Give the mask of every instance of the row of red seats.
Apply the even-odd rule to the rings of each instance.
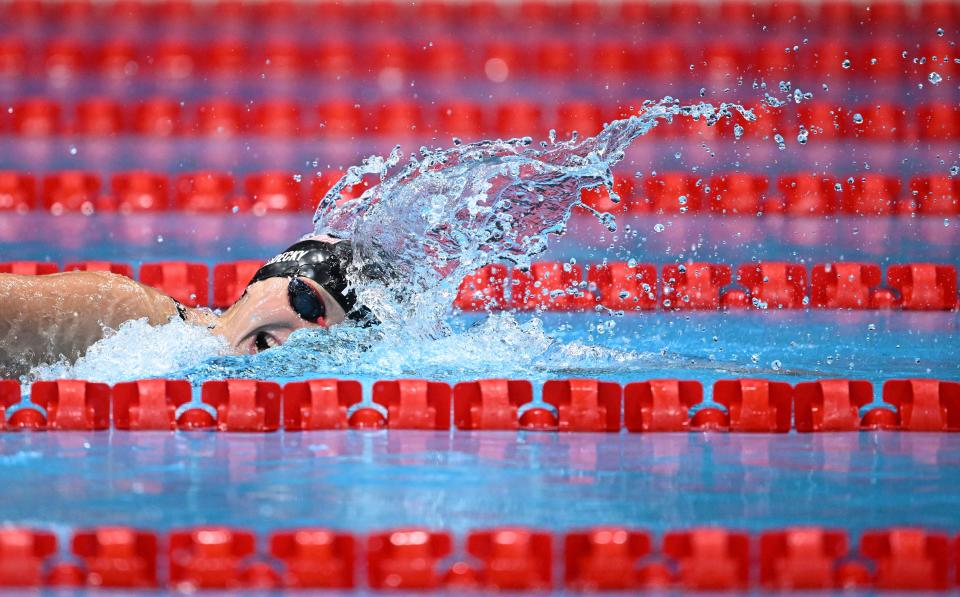
[[[490,265],[463,279],[454,305],[463,311],[515,310],[578,311],[601,308],[617,311],[666,310],[709,310],[746,308],[769,309],[857,309],[952,310],[958,307],[956,266],[922,263],[888,265],[883,288],[880,265],[858,262],[836,262],[813,265],[808,285],[807,267],[801,264],[769,261],[739,265],[734,281],[730,265],[693,262],[663,265],[658,279],[656,265],[618,262],[587,265],[586,280],[581,265],[556,262],[536,262],[527,270],[509,270],[503,265]],[[204,263],[176,262],[143,263],[138,279],[189,306],[227,307],[235,303],[263,260],[245,260],[214,265],[212,302],[210,298],[210,271]],[[58,265],[50,262],[20,261],[0,263],[0,274],[41,275],[59,272]],[[109,271],[133,278],[130,264],[98,261],[66,263],[64,270]]]
[[[666,310],[767,309],[802,309],[806,308],[857,309],[953,310],[958,307],[957,274],[955,266],[918,263],[887,266],[886,287],[881,286],[881,267],[876,264],[856,262],[836,262],[813,265],[808,283],[807,267],[803,264],[767,261],[740,265],[733,280],[731,267],[723,264],[693,263],[663,265],[659,279],[655,265],[618,262],[588,265],[586,275],[580,265],[557,262],[536,262],[528,270],[514,269],[510,271],[503,265],[487,266],[465,278],[461,284],[455,305],[465,311],[512,310],[580,311],[603,308],[617,311]]]
[[[167,534],[129,527],[97,527],[73,532],[69,556],[61,554],[56,533],[12,526],[0,530],[0,587],[169,588],[187,592],[208,589],[352,589],[361,585],[357,574],[365,563],[367,588],[399,590],[547,590],[560,587],[578,591],[658,589],[701,590],[742,590],[752,587],[775,590],[856,589],[903,590],[946,590],[955,586],[960,564],[960,541],[939,532],[905,526],[864,532],[854,553],[847,531],[817,527],[795,527],[763,531],[755,538],[743,532],[713,526],[665,532],[658,545],[646,530],[615,525],[559,533],[523,527],[499,527],[468,532],[460,546],[449,531],[414,527],[357,535],[343,531],[312,527],[272,532],[262,545],[254,532],[241,528],[208,526],[174,530]],[[554,550],[562,549],[562,572],[554,569]]]
[[[916,176],[903,183],[896,177],[868,172],[844,178],[826,174],[801,174],[781,176],[771,191],[767,176],[736,172],[719,174],[707,179],[684,172],[663,172],[640,180],[627,173],[615,173],[614,188],[621,200],[614,204],[606,188],[584,190],[580,198],[585,205],[602,212],[638,214],[688,214],[705,213],[734,216],[755,216],[762,213],[795,216],[821,216],[834,214],[960,216],[960,178],[944,174]],[[326,193],[343,175],[333,170],[312,178],[307,191],[300,175],[277,170],[246,175],[241,185],[228,172],[200,171],[178,175],[171,180],[162,172],[132,171],[113,174],[107,190],[99,175],[88,171],[66,171],[46,175],[39,181],[29,173],[0,170],[0,212],[24,213],[39,208],[58,214],[80,212],[154,213],[175,210],[196,213],[250,212],[261,215],[272,212],[314,211]],[[357,197],[367,188],[365,181],[341,192],[340,201]]]
[[[795,0],[768,2],[753,0],[723,0],[716,2],[689,0],[652,1],[646,0],[622,0],[618,2],[595,0],[497,2],[489,0],[471,0],[464,2],[432,0],[410,4],[392,0],[371,0],[356,2],[337,0],[303,3],[292,0],[249,2],[242,0],[220,0],[215,2],[119,0],[104,2],[85,0],[63,0],[56,2],[37,0],[10,0],[0,11],[0,21],[22,25],[96,26],[122,29],[126,28],[199,26],[208,27],[250,27],[293,26],[307,23],[313,26],[350,23],[355,27],[386,26],[392,27],[441,25],[450,26],[510,26],[520,22],[527,26],[577,27],[582,25],[617,24],[625,26],[687,27],[720,22],[725,27],[802,27],[814,24],[829,31],[864,27],[896,29],[933,23],[946,27],[960,22],[960,10],[950,0],[879,0],[867,4],[850,0],[825,0],[818,2]]]
[[[171,98],[154,98],[127,105],[104,97],[81,100],[72,109],[72,120],[64,119],[64,106],[49,98],[31,98],[16,102],[0,115],[0,132],[23,137],[45,137],[63,135],[104,138],[121,135],[229,137],[243,135],[279,137],[323,137],[346,139],[368,136],[455,136],[473,139],[483,137],[540,135],[552,127],[563,137],[576,130],[583,135],[597,134],[606,122],[636,114],[641,101],[610,107],[587,101],[575,100],[548,105],[528,100],[512,100],[491,106],[480,102],[457,100],[428,105],[410,100],[392,100],[379,104],[361,105],[351,100],[328,101],[308,110],[292,99],[274,99],[246,104],[226,98],[200,102],[189,108]],[[649,133],[648,139],[693,139],[713,141],[770,140],[778,133],[792,139],[805,129],[810,141],[878,141],[904,143],[960,139],[960,110],[955,104],[939,103],[924,104],[909,110],[896,104],[882,102],[851,108],[825,102],[807,102],[790,111],[748,105],[759,119],[750,123],[737,114],[709,127],[704,120],[679,119],[674,123],[662,123]]]
[[[960,432],[960,383],[927,379],[887,380],[883,385],[883,403],[874,402],[873,386],[869,381],[835,379],[791,384],[759,379],[720,380],[713,384],[713,402],[703,402],[703,386],[697,381],[666,379],[621,384],[591,379],[549,380],[542,385],[542,401],[534,400],[534,386],[527,380],[488,379],[454,384],[410,379],[374,382],[371,389],[372,402],[364,402],[361,383],[352,380],[320,379],[285,384],[254,380],[224,380],[203,382],[200,402],[193,402],[191,384],[184,380],[152,379],[109,385],[76,380],[39,381],[32,384],[29,403],[21,403],[21,386],[14,380],[0,380],[0,421],[6,430],[105,430],[111,427],[125,431],[214,429],[220,431],[258,432],[345,429],[399,429],[448,430],[452,424],[460,430],[526,430],[580,432],[655,432],[710,431],[785,433],[794,427],[799,432],[881,430]]]
[[[673,39],[645,42],[608,40],[583,44],[556,38],[537,43],[502,41],[474,44],[458,38],[445,37],[409,41],[381,36],[370,45],[333,38],[308,47],[280,37],[271,42],[253,44],[233,38],[196,45],[180,40],[161,41],[148,47],[122,39],[105,40],[93,45],[70,39],[51,40],[41,47],[32,47],[21,38],[0,39],[0,79],[42,75],[61,81],[91,72],[113,80],[140,77],[180,80],[201,76],[266,75],[272,77],[315,75],[338,77],[364,77],[390,69],[437,77],[485,76],[500,83],[509,76],[592,76],[596,77],[669,76],[688,78],[691,72],[730,78],[740,75],[780,74],[798,76],[864,77],[895,80],[904,77],[925,77],[932,69],[944,76],[960,70],[952,61],[953,47],[941,40],[924,42],[922,46],[883,36],[864,44],[844,38],[807,44],[794,52],[795,38],[761,41],[751,44],[710,41],[684,42]],[[913,61],[923,57],[923,65]]]

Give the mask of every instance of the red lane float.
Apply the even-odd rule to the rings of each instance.
[[[674,264],[664,265],[662,269],[663,293],[662,304],[665,309],[680,310],[695,310],[699,309],[714,310],[721,308],[721,289],[731,283],[731,268],[727,265],[691,262],[684,264]]]
[[[840,561],[848,555],[848,541],[845,531],[816,528],[789,528],[784,530],[763,532],[760,536],[760,585],[767,590],[818,590],[850,587],[853,575],[849,567],[841,571]]]
[[[677,562],[676,585],[685,590],[742,590],[747,588],[749,583],[749,538],[747,534],[716,528],[703,528],[686,531],[668,532],[663,539],[663,553]]]
[[[873,401],[873,385],[867,381],[854,381],[842,379],[798,383],[794,390],[794,401],[795,407],[794,420],[795,428],[801,432],[828,431],[858,431],[861,427],[860,408]]]
[[[469,382],[457,383],[453,389],[454,411],[454,423],[456,428],[464,430],[514,430],[520,428],[518,408],[531,402],[533,398],[532,384],[525,380],[488,379]]]
[[[547,380],[543,386],[543,401],[558,408],[557,429],[561,431],[575,431],[614,432],[620,429],[621,396],[622,390],[620,384],[589,379]]]
[[[176,411],[179,407],[191,400],[192,392],[190,383],[185,380],[148,379],[131,382],[118,383],[112,388],[113,422],[115,429],[134,431],[149,430],[171,430],[177,428]]]
[[[886,306],[878,288],[882,281],[880,266],[875,264],[848,262],[825,263],[813,265],[811,280],[811,306],[816,308],[837,309],[865,309]]]
[[[217,411],[216,427],[221,431],[255,432],[268,432],[278,430],[280,425],[281,393],[280,385],[274,382],[240,379],[203,382],[201,392],[202,401],[211,406]]]
[[[209,304],[209,271],[205,264],[176,261],[170,262],[144,263],[140,268],[139,279],[142,283],[155,288],[163,292],[183,304],[190,307],[205,306]]]
[[[43,569],[48,560],[57,550],[57,539],[53,532],[18,528],[2,528],[0,532],[0,587],[37,587],[44,583]]]
[[[0,171],[0,212],[8,212],[25,213],[37,207],[37,187],[35,178],[30,175],[12,171]]]
[[[245,560],[254,555],[255,549],[255,541],[253,533],[249,531],[224,527],[200,527],[192,529],[171,532],[169,536],[168,556],[169,564],[169,581],[172,587],[178,590],[187,592],[206,589],[227,589],[244,588],[248,586],[245,577]]]
[[[475,575],[480,588],[490,590],[523,590],[527,591],[546,590],[552,588],[552,551],[553,539],[551,533],[520,528],[500,528],[487,531],[474,531],[468,534],[466,542],[467,552],[480,562]]]
[[[901,295],[900,306],[905,310],[951,310],[956,308],[958,303],[957,290],[957,272],[955,266],[923,263],[910,263],[912,264],[890,265],[887,269],[887,284]]]
[[[713,399],[727,408],[729,419],[729,430],[735,432],[771,432],[784,433],[789,431],[791,426],[791,410],[793,390],[788,383],[754,379],[741,379],[737,380],[718,380],[713,387]]]
[[[110,427],[110,387],[106,384],[74,380],[58,380],[54,381],[38,381],[32,384],[30,398],[32,403],[46,410],[46,419],[40,427],[47,429],[75,431],[86,430],[104,430]]]
[[[637,570],[638,561],[651,553],[651,539],[648,533],[616,527],[602,527],[580,532],[567,533],[564,539],[564,576],[566,588],[579,591],[620,590],[638,589],[642,586]]]
[[[119,588],[150,588],[158,586],[157,569],[158,539],[156,533],[124,527],[101,527],[86,531],[78,531],[72,537],[72,553],[82,560],[86,586],[94,587]]]
[[[737,282],[747,288],[747,293],[755,307],[763,309],[800,309],[805,307],[808,301],[806,295],[807,277],[804,265],[780,262],[763,262],[758,264],[745,264],[738,267]]]
[[[133,267],[129,264],[104,261],[82,261],[80,262],[73,262],[67,263],[64,267],[64,272],[75,271],[105,271],[124,276],[133,279]]]
[[[340,533],[326,529],[304,528],[291,531],[274,532],[269,538],[269,554],[283,563],[282,585],[287,588],[336,589],[351,589],[355,587],[355,572],[356,542],[353,536],[345,533]]]
[[[367,562],[368,586],[373,589],[421,590],[441,587],[443,579],[438,568],[440,561],[450,555],[452,548],[452,536],[446,532],[433,532],[422,529],[407,529],[375,534],[369,537],[367,543]]]
[[[465,311],[472,311],[499,310],[506,307],[506,300],[505,296],[507,268],[501,265],[488,265],[466,277],[461,283],[455,303],[457,307]]]
[[[7,422],[6,410],[11,407],[17,404],[21,401],[21,390],[19,382],[15,380],[8,380],[4,379],[0,381],[0,428],[5,429],[13,427],[8,425]]]
[[[691,425],[690,409],[702,402],[703,394],[702,385],[697,381],[663,380],[651,380],[644,382],[635,382],[627,384],[624,388],[624,422],[628,431],[635,432],[688,431]]]
[[[261,260],[243,260],[234,262],[216,264],[213,273],[213,298],[212,307],[222,309],[230,307],[239,300],[253,276],[265,263]]]
[[[122,213],[139,212],[162,212],[169,208],[170,195],[167,177],[161,174],[143,171],[133,171],[114,175],[111,179],[111,195],[114,203],[113,207]]]
[[[949,542],[947,536],[937,533],[929,532],[919,529],[899,528],[880,531],[867,532],[861,537],[860,550],[863,555],[872,560],[875,566],[873,585],[877,590],[946,590],[949,585]]]
[[[960,431],[960,383],[925,379],[909,379],[907,380],[889,380],[883,383],[883,401],[898,408],[899,429],[907,431]]]
[[[20,275],[44,275],[56,273],[59,271],[58,265],[54,263],[37,261],[14,261],[10,262],[0,263],[0,273],[4,273]]]
[[[444,430],[450,428],[451,402],[451,387],[446,383],[406,379],[390,381],[378,381],[374,383],[372,391],[372,400],[387,410],[385,426],[392,429],[423,429]],[[354,413],[354,418],[366,412],[376,417],[381,415],[368,408],[362,408]],[[356,425],[352,417],[351,424]],[[363,426],[376,426],[376,424]]]
[[[283,429],[293,430],[345,429],[349,427],[349,419],[348,415],[350,408],[362,401],[362,387],[359,381],[330,379],[319,379],[307,381],[287,383],[283,389]]]
[[[618,311],[647,310],[656,309],[657,303],[658,283],[655,266],[648,264],[633,264],[626,262],[610,262],[589,267],[587,274],[588,287],[597,291],[600,297],[599,304],[609,309]],[[590,304],[584,305],[589,308]]]

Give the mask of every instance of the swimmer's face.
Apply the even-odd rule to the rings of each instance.
[[[329,294],[313,281],[305,278],[297,278],[309,285],[322,298],[325,315],[316,323],[309,322],[300,317],[291,307],[288,292],[289,278],[270,278],[253,284],[247,290],[244,296],[224,313],[214,330],[225,338],[237,354],[251,354],[284,344],[291,334],[297,329],[327,327],[343,322],[346,318],[344,310]]]

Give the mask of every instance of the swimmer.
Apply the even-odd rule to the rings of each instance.
[[[26,374],[32,367],[65,359],[71,363],[84,354],[90,346],[127,321],[145,318],[152,326],[178,319],[207,328],[224,339],[234,354],[253,354],[283,344],[295,330],[303,328],[324,328],[350,320],[365,324],[375,320],[369,310],[357,304],[355,293],[348,286],[346,271],[354,256],[350,242],[325,236],[301,240],[269,261],[256,272],[240,299],[220,315],[206,308],[188,308],[161,292],[120,275],[104,272],[70,272],[38,276],[0,274],[0,378],[13,378]]]

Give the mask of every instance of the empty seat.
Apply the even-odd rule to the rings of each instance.
[[[703,189],[698,176],[677,172],[672,172],[646,177],[643,182],[643,186],[647,201],[654,212],[668,214],[691,213],[700,211],[703,200]]]
[[[242,76],[247,66],[247,46],[240,40],[227,39],[223,40],[217,40],[203,49],[203,69],[215,76],[233,77]]]
[[[251,204],[250,208],[254,214],[261,215],[268,212],[296,212],[301,210],[303,205],[303,197],[300,176],[284,172],[264,172],[246,176],[244,183],[245,194]]]
[[[181,81],[194,77],[198,69],[198,60],[192,47],[187,43],[174,40],[167,40],[159,43],[148,53],[146,63],[152,65],[152,72],[156,73],[160,78],[175,81]]]
[[[838,181],[833,176],[813,174],[800,174],[791,176],[782,176],[778,181],[778,189],[781,193],[782,203],[778,208],[790,215],[826,215],[835,213],[837,206]]]
[[[28,65],[27,60],[27,48],[21,39],[0,39],[0,78],[9,79],[13,79],[21,76],[25,72]]]
[[[581,101],[562,103],[557,109],[557,122],[554,128],[562,139],[576,131],[581,139],[598,134],[603,125],[603,117],[600,107],[590,102]]]
[[[240,104],[231,100],[218,99],[201,102],[196,109],[196,118],[192,132],[202,135],[219,136],[232,136],[241,134],[244,130],[246,125],[246,112]]]
[[[38,137],[54,135],[61,132],[62,128],[61,115],[61,108],[59,104],[52,100],[41,98],[30,98],[15,103],[12,109],[11,120],[13,131],[17,134],[23,136]]]
[[[896,142],[905,140],[908,132],[906,118],[907,110],[902,106],[890,103],[875,103],[877,104],[862,105],[850,111],[850,119],[846,126],[846,131],[848,135],[872,141],[885,141]]]
[[[515,100],[498,105],[496,111],[496,134],[506,137],[513,137],[536,136],[543,133],[542,118],[542,112],[540,106],[531,102],[522,100]]]
[[[472,140],[476,140],[486,133],[486,125],[481,105],[467,100],[463,100],[440,105],[437,110],[438,120],[438,133],[445,136],[450,136]]]
[[[0,212],[14,212],[23,213],[35,208],[37,204],[37,194],[36,181],[33,176],[15,171],[0,171]]]
[[[636,48],[627,43],[616,41],[603,41],[593,46],[592,53],[592,66],[593,74],[614,79],[621,79],[635,75],[641,67]]]
[[[91,172],[81,171],[66,171],[46,176],[43,181],[43,190],[42,195],[44,208],[55,214],[60,214],[66,212],[76,212],[91,213],[103,204],[100,200],[101,182],[99,177]]]
[[[156,212],[165,211],[169,206],[169,192],[168,181],[165,175],[144,171],[134,171],[132,172],[118,173],[111,178],[111,192],[115,207],[122,212]]]
[[[940,103],[923,105],[916,108],[916,114],[919,137],[924,140],[931,141],[953,141],[960,135],[960,112],[955,104]]]
[[[165,137],[180,133],[183,129],[181,118],[182,109],[180,103],[172,99],[166,98],[150,98],[137,103],[134,108],[132,128],[137,134]]]
[[[487,78],[496,83],[503,83],[512,77],[516,78],[525,74],[528,69],[528,60],[527,51],[516,44],[508,41],[500,41],[487,44],[484,49],[484,72]]]
[[[301,110],[297,103],[287,100],[269,100],[262,102],[255,102],[253,108],[252,131],[257,134],[272,136],[291,137],[300,135],[305,132],[301,117]]]
[[[73,130],[80,135],[99,136],[104,137],[117,135],[124,130],[124,120],[121,105],[112,100],[103,98],[93,98],[81,101],[76,105]]]
[[[320,45],[311,52],[307,59],[308,66],[317,70],[320,74],[334,79],[350,77],[357,68],[357,53],[349,41],[337,40],[322,40]]]
[[[179,176],[176,180],[174,195],[174,205],[176,209],[192,212],[207,213],[226,212],[239,203],[234,196],[234,180],[229,174],[218,172],[197,172]]]
[[[672,79],[682,75],[684,71],[689,72],[689,63],[684,54],[683,46],[674,40],[663,40],[650,43],[640,49],[641,62],[647,74],[654,77],[664,77]]]
[[[768,182],[765,176],[735,172],[717,176],[710,179],[707,201],[710,210],[719,213],[733,215],[756,215],[762,211]]]
[[[560,39],[555,39],[543,42],[535,48],[535,53],[537,73],[542,76],[570,77],[578,70],[577,54],[573,45]]]
[[[454,39],[441,38],[433,41],[424,51],[423,61],[422,65],[425,73],[435,77],[461,78],[471,73],[468,69],[468,58],[462,41]]]
[[[804,102],[797,109],[797,124],[808,132],[810,141],[834,140],[839,139],[845,134],[847,124],[846,119],[850,118],[843,108],[837,105],[819,102]]]
[[[413,101],[397,100],[380,105],[376,114],[376,132],[381,135],[390,137],[395,136],[406,137],[424,134],[422,113],[419,104]]]
[[[847,213],[865,215],[889,215],[897,212],[901,188],[901,181],[897,177],[865,173],[852,177],[854,183],[847,182],[841,195],[843,212]]]
[[[254,64],[253,72],[262,73],[268,77],[295,77],[303,70],[303,57],[299,46],[295,42],[284,40],[271,40],[264,46],[262,54],[259,58],[259,63]]]
[[[89,51],[78,42],[68,39],[61,39],[48,42],[43,49],[43,67],[47,75],[56,84],[77,76],[87,67],[89,59]]]
[[[365,129],[363,115],[359,106],[353,100],[342,100],[326,102],[320,105],[317,110],[319,125],[318,132],[322,135],[343,138],[349,138],[363,134]]]
[[[913,211],[921,215],[948,216],[960,214],[960,179],[944,174],[936,174],[925,176],[918,176],[911,179],[910,184],[911,198]]]

